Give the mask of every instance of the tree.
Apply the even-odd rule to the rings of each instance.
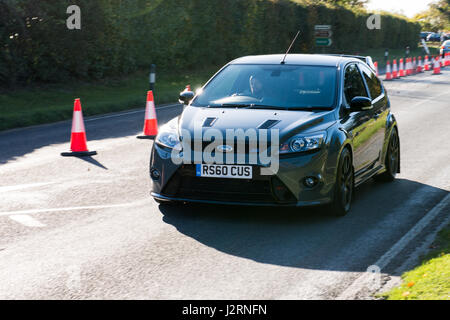
[[[428,9],[416,15],[414,18],[417,21],[421,24],[423,30],[431,31],[438,32],[436,31],[450,30],[450,0],[442,0],[430,4]]]
[[[321,2],[323,2],[330,3],[330,4],[343,6],[345,7],[362,8],[367,4],[368,0],[321,0]]]

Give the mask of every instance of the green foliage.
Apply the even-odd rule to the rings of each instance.
[[[337,5],[350,7],[354,7],[363,8],[366,3],[367,5],[368,0],[318,0],[321,2],[328,3],[336,6]]]
[[[428,31],[432,31],[436,32],[445,30],[450,31],[450,0],[439,0],[441,1],[434,2],[430,4],[428,10],[420,13],[415,16],[414,19],[419,22],[423,30]]]
[[[388,292],[379,295],[380,298],[392,300],[450,300],[450,226],[446,226],[439,234],[432,246],[433,249],[424,257],[422,263],[411,270],[402,274],[402,284]]]
[[[48,84],[37,87],[30,87],[14,90],[0,95],[0,131],[20,127],[71,119],[73,110],[73,100],[78,97],[82,100],[83,114],[87,116],[125,110],[133,108],[145,108],[146,91],[148,90],[148,72],[137,71],[128,76],[117,78],[109,78],[105,80],[88,83],[72,81],[66,84]],[[217,69],[217,66],[203,66],[203,68],[192,70],[188,69],[174,73],[167,73],[159,75],[155,88],[155,100],[156,104],[172,103],[177,100],[180,92],[185,88],[186,84],[190,84],[192,89],[196,90],[202,86]]]
[[[62,83],[74,80],[87,80],[126,75],[138,69],[146,69],[152,62],[158,65],[158,73],[203,65],[219,65],[239,56],[250,54],[280,53],[285,51],[297,30],[301,29],[301,35],[292,52],[309,52],[320,51],[314,45],[314,24],[331,24],[333,28],[333,46],[326,50],[333,52],[349,52],[372,48],[398,48],[408,45],[413,49],[416,45],[420,25],[386,14],[382,15],[382,30],[367,30],[366,19],[370,15],[358,7],[362,1],[352,1],[308,2],[304,0],[140,0],[129,1],[121,0],[58,0],[0,0],[0,87],[15,87],[38,83]],[[66,9],[71,3],[81,7],[81,30],[68,30],[66,26]]]

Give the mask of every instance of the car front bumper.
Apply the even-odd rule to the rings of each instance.
[[[253,179],[239,179],[196,177],[194,164],[174,164],[170,157],[170,152],[154,144],[152,151],[150,163],[150,172],[157,170],[160,176],[156,179],[151,175],[153,181],[151,195],[158,200],[218,204],[265,206],[312,206],[325,204],[332,201],[333,195],[337,159],[329,154],[325,148],[313,153],[297,155],[280,156],[279,163],[279,168],[276,174],[269,176],[259,174],[261,166],[253,165]],[[304,183],[305,177],[316,177],[318,182],[313,188],[307,187]]]
[[[332,200],[314,201],[300,201],[292,203],[266,202],[250,202],[227,200],[229,201],[217,200],[198,199],[192,198],[182,198],[167,196],[153,192],[150,193],[152,197],[159,200],[163,202],[165,201],[169,202],[171,201],[191,203],[213,204],[220,205],[229,205],[248,206],[252,206],[285,207],[306,207],[322,205],[329,203]]]

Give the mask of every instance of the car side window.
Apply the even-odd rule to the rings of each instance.
[[[357,96],[361,96],[368,97],[364,83],[360,73],[356,65],[357,64],[352,64],[346,67],[344,78],[344,93],[347,103],[350,103],[353,98]]]
[[[382,94],[382,90],[380,81],[379,80],[376,76],[370,69],[363,65],[360,65],[361,70],[364,76],[366,82],[369,89],[370,93],[372,99],[376,99],[378,97]]]

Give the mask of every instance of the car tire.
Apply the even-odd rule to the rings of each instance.
[[[385,162],[385,167],[386,171],[374,177],[376,181],[389,182],[395,180],[396,175],[400,166],[400,147],[398,133],[396,128],[394,128],[389,139],[386,155]]]
[[[354,173],[351,153],[348,148],[344,148],[340,155],[337,170],[335,187],[334,188],[334,193],[333,200],[329,206],[329,211],[335,216],[341,217],[346,215],[350,211],[351,203],[353,198],[354,186]]]

